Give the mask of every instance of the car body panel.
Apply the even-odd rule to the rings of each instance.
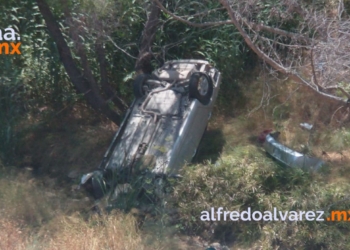
[[[132,173],[140,171],[145,169],[157,175],[175,175],[186,162],[190,162],[195,153],[212,112],[213,106],[217,97],[221,79],[221,74],[206,61],[202,60],[177,60],[166,62],[161,68],[154,71],[153,74],[163,85],[150,90],[150,92],[144,96],[134,100],[101,163],[99,169],[103,171],[111,171],[117,174],[123,172]],[[213,84],[213,93],[208,104],[205,105],[196,99],[189,96],[188,88],[191,75],[196,72],[201,72],[210,78]]]
[[[295,151],[278,142],[274,137],[269,134],[265,137],[265,141],[263,145],[267,153],[280,162],[285,165],[292,167],[297,167],[310,169],[314,170],[318,170],[324,163],[322,160],[314,157],[310,157]]]

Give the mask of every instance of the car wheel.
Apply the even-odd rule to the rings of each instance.
[[[92,182],[93,191],[93,195],[95,199],[99,199],[103,197],[106,194],[107,190],[107,186],[102,174],[102,173],[99,172],[93,176],[91,180]]]
[[[191,98],[195,98],[196,99],[203,104],[206,105],[210,102],[213,92],[213,83],[211,79],[207,74],[200,72],[196,72],[191,75],[191,76],[189,84],[189,94]]]
[[[145,86],[150,87],[146,85],[147,80],[159,80],[156,76],[148,74],[140,74],[135,78],[133,86],[133,91],[136,98],[138,98],[143,97],[146,93],[144,88]]]

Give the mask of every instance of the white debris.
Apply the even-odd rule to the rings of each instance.
[[[313,125],[306,123],[300,123],[300,126],[308,130],[311,130],[313,127]]]
[[[80,174],[79,171],[75,170],[73,170],[68,173],[68,177],[71,179],[75,179],[79,177]]]
[[[124,183],[126,184],[121,184],[117,185],[111,198],[111,200],[116,200],[119,195],[121,194],[125,194],[132,190],[132,188],[130,184],[128,183]]]
[[[81,177],[81,181],[80,184],[82,185],[86,183],[93,175],[93,173],[87,173],[89,174],[85,174]]]

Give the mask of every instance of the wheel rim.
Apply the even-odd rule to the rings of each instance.
[[[201,76],[199,79],[198,88],[197,88],[199,93],[201,96],[205,96],[208,92],[209,88],[209,84],[208,80],[205,76]]]

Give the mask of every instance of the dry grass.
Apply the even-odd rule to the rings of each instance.
[[[31,239],[30,235],[27,234],[29,233],[25,231],[24,232],[23,227],[21,227],[19,223],[13,220],[5,218],[0,218],[0,249],[7,250],[21,250],[30,249],[29,246],[30,245],[34,246],[30,243]]]
[[[345,195],[343,188],[335,196],[332,187],[347,186],[350,175],[350,135],[347,128],[340,128],[348,122],[341,120],[343,112],[338,112],[330,119],[338,107],[332,103],[327,103],[302,87],[291,95],[298,86],[288,83],[259,79],[256,81],[243,83],[246,102],[244,107],[239,110],[232,109],[232,115],[224,116],[217,109],[209,126],[209,136],[212,132],[205,148],[221,148],[204,151],[218,155],[209,164],[205,163],[197,167],[189,166],[183,185],[179,187],[181,192],[182,219],[178,223],[188,228],[198,225],[194,220],[205,203],[211,206],[240,206],[250,198],[261,201],[255,205],[262,208],[281,205],[285,210],[293,202],[305,208],[315,209],[319,201],[324,206],[342,199],[341,195]],[[178,238],[171,238],[175,233],[169,227],[165,228],[160,219],[156,222],[157,226],[138,228],[132,215],[120,213],[99,217],[87,215],[87,208],[92,206],[92,201],[84,201],[84,197],[72,195],[70,187],[71,181],[59,187],[55,180],[47,177],[33,178],[32,173],[9,174],[9,167],[0,171],[0,249],[31,249],[35,250],[48,249],[171,249],[193,249]],[[66,178],[67,173],[72,170],[86,171],[97,166],[116,128],[80,126],[74,129],[67,128],[56,131],[40,131],[33,133],[26,143],[26,153],[34,158],[29,164],[41,166],[41,171],[55,177]],[[262,130],[269,128],[281,131],[280,139],[285,144],[299,151],[303,145],[308,145],[312,154],[322,158],[330,164],[330,170],[326,175],[310,176],[298,171],[283,170],[272,163],[254,144],[256,138]],[[237,228],[230,228],[234,238],[239,238],[240,242],[247,243],[251,246],[264,245],[265,249],[273,248],[274,240],[286,240],[272,238],[270,232],[282,232],[286,238],[290,229],[295,240],[289,246],[300,247],[302,242],[310,239],[301,233],[313,230],[314,247],[330,232],[329,241],[344,236],[337,227],[315,226],[304,224],[285,230],[283,225],[266,225],[263,231],[253,225],[239,224]],[[300,128],[302,121],[314,124],[316,129],[313,134]],[[263,87],[270,86],[270,98],[263,101],[260,107]],[[302,195],[299,190],[308,189],[310,196]],[[220,231],[226,233],[229,226],[221,225]],[[201,227],[210,232],[208,225],[199,225],[199,232]],[[280,197],[286,198],[290,203],[281,203]],[[306,200],[314,202],[314,206],[310,208]],[[229,200],[234,195],[242,200]],[[321,155],[324,150],[328,155]],[[219,238],[223,235],[210,236]],[[263,188],[269,191],[265,193]]]
[[[143,244],[141,236],[136,228],[135,219],[131,216],[121,214],[91,218],[87,221],[78,215],[71,216],[61,215],[48,224],[42,224],[37,233],[30,233],[30,226],[22,224],[13,219],[0,218],[0,249],[7,250],[38,249],[57,250],[65,249],[76,250],[80,249],[87,250],[98,250],[111,249],[116,250],[135,249],[147,249]],[[149,249],[157,249],[149,246]]]
[[[225,141],[218,161],[186,168],[183,174],[184,180],[176,189],[175,198],[181,214],[181,225],[188,231],[199,231],[206,236],[222,240],[236,239],[236,242],[231,245],[232,249],[328,249],[348,249],[350,243],[347,239],[350,231],[349,225],[331,224],[313,224],[301,223],[297,225],[286,225],[282,223],[274,223],[263,225],[244,223],[229,223],[220,225],[219,223],[203,223],[196,220],[201,211],[220,206],[231,208],[255,206],[265,211],[274,206],[287,210],[300,209],[325,209],[330,205],[335,209],[348,209],[348,201],[344,202],[348,195],[350,171],[350,137],[349,120],[343,119],[346,110],[334,112],[339,108],[338,104],[328,101],[305,88],[301,87],[293,94],[298,85],[288,82],[281,82],[270,79],[266,84],[263,79],[240,84],[247,87],[244,91],[247,101],[245,108],[247,112],[234,111],[241,114],[234,117],[216,115],[208,128],[220,130]],[[319,173],[309,173],[296,169],[289,169],[272,163],[257,146],[256,138],[264,129],[272,129],[280,131],[280,141],[292,149],[324,159],[328,166]],[[270,100],[265,99],[260,107],[264,84],[270,85]],[[305,122],[315,125],[311,132],[303,129],[298,125]],[[216,229],[214,234],[210,233],[212,228]]]
[[[8,245],[0,245],[0,249],[31,249],[35,250],[48,249],[144,249],[170,249],[167,245],[170,241],[174,249],[179,249],[171,239],[173,232],[157,234],[162,231],[162,227],[152,228],[145,232],[141,231],[134,215],[122,213],[105,215],[101,217],[95,215],[90,211],[94,204],[83,192],[74,191],[80,178],[70,179],[66,176],[73,170],[80,174],[96,168],[104,154],[116,129],[107,122],[102,123],[98,126],[88,125],[80,125],[75,121],[69,124],[63,122],[56,127],[32,129],[24,139],[20,152],[27,156],[17,162],[24,168],[6,167],[0,165],[0,217],[5,218],[7,223],[2,223],[3,227],[0,230],[0,238],[4,239],[2,243]],[[21,232],[20,237],[17,232]]]
[[[93,204],[88,202],[74,200],[58,190],[52,189],[48,187],[44,187],[39,179],[30,178],[32,174],[19,174],[7,169],[0,169],[0,250],[47,250],[63,249],[76,250],[98,250],[111,249],[115,250],[136,249],[166,249],[165,245],[158,242],[147,242],[143,239],[142,235],[137,226],[135,217],[131,214],[115,213],[99,216],[95,214],[87,214],[83,212]],[[80,204],[78,207],[76,203]]]
[[[74,216],[62,216],[61,218],[57,218],[55,223],[56,231],[53,235],[50,236],[48,240],[43,240],[46,244],[45,249],[55,250],[68,249],[76,250],[80,249],[89,250],[96,250],[113,249],[117,250],[134,249],[145,249],[141,236],[136,228],[135,220],[131,215],[115,214],[116,215],[103,216],[101,217],[97,216],[93,217],[86,221],[78,215]],[[48,237],[46,234],[44,238]]]

